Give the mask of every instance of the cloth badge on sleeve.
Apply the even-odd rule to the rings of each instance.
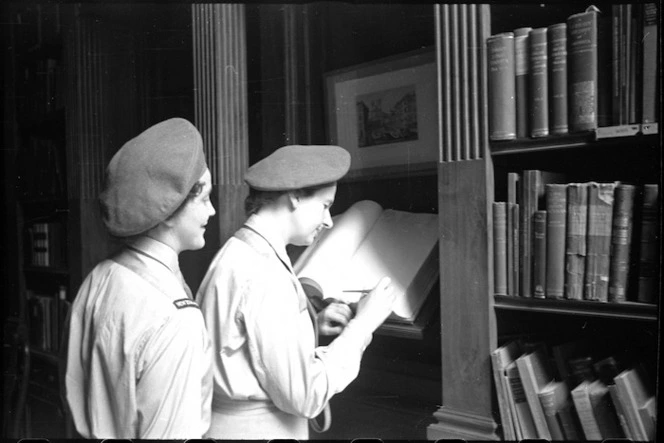
[[[173,303],[177,309],[183,309],[188,307],[199,308],[199,307],[195,301],[188,298],[183,298],[185,299],[180,299],[173,301]]]

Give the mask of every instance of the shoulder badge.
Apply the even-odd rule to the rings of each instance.
[[[198,304],[195,301],[188,298],[182,298],[184,299],[180,299],[173,301],[173,303],[177,309],[183,309],[188,307],[199,308]]]

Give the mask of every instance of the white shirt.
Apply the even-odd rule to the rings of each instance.
[[[237,415],[255,408],[265,408],[266,404],[303,419],[315,417],[321,412],[332,396],[344,389],[358,374],[362,354],[371,340],[371,332],[352,319],[341,334],[328,346],[316,347],[316,332],[307,308],[307,299],[293,271],[283,243],[260,216],[254,214],[241,229],[224,246],[215,257],[196,295],[207,326],[214,351],[214,378],[213,411]],[[261,421],[255,420],[256,431],[252,437],[270,438],[270,428],[260,432]],[[213,438],[226,438],[234,435],[231,429],[223,430],[225,435],[208,435]]]
[[[142,237],[120,253],[138,264],[147,279],[110,258],[97,265],[85,279],[73,303],[70,320],[64,384],[66,400],[78,433],[87,438],[201,438],[209,427],[212,384],[210,343],[199,308],[187,297],[180,275],[177,254],[167,245],[146,237]],[[148,280],[158,283],[159,289]]]

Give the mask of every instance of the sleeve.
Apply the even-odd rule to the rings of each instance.
[[[147,339],[139,360],[143,365],[137,385],[136,396],[139,420],[138,427],[138,437],[142,439],[164,439],[201,438],[209,428],[212,391],[211,348],[200,311],[196,306],[190,306],[178,310],[158,329]]]
[[[302,303],[292,280],[280,274],[255,279],[248,290],[244,312],[251,358],[259,381],[277,407],[288,413],[309,418],[318,416],[332,396],[345,388],[357,375],[362,354],[368,343],[368,338],[360,329],[349,324],[350,330],[342,340],[327,353],[316,347],[314,326],[307,310],[306,303]]]

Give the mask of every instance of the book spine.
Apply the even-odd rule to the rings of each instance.
[[[550,389],[538,392],[538,397],[541,403],[548,429],[550,430],[552,441],[560,441],[564,440],[564,437],[562,429],[557,417],[556,400],[556,392]]]
[[[549,54],[549,105],[549,132],[553,135],[558,135],[567,134],[569,130],[568,123],[567,64],[567,27],[566,23],[558,23],[548,27],[547,35]]]
[[[515,60],[515,70],[516,80],[515,84],[516,92],[516,114],[517,124],[516,122],[517,139],[525,138],[529,136],[529,113],[528,108],[529,98],[528,83],[529,85],[528,48],[528,36],[532,28],[528,27],[523,27],[514,30]]]
[[[657,303],[659,294],[658,285],[659,258],[658,237],[659,221],[658,212],[659,186],[656,184],[646,184],[643,188],[643,198],[641,206],[640,239],[639,268],[638,288],[637,301],[645,303]]]
[[[515,203],[505,203],[505,214],[507,221],[505,228],[506,257],[507,261],[506,271],[507,273],[507,295],[515,296],[516,294],[514,289],[516,285],[516,281],[514,278],[514,256],[515,252],[514,247],[514,224],[516,221],[514,218],[514,207]]]
[[[546,184],[546,191],[547,231],[546,234],[546,298],[564,298],[564,283],[565,275],[564,271],[565,257],[565,245],[567,206],[567,184]]]
[[[593,130],[598,127],[597,108],[597,99],[598,87],[597,80],[598,54],[597,49],[598,15],[597,11],[588,11],[570,16],[567,21],[568,31],[568,64],[569,88],[568,93],[570,110],[569,115],[569,122],[570,132]]]
[[[623,123],[623,117],[621,111],[621,90],[620,86],[621,78],[620,62],[621,54],[621,44],[620,40],[621,24],[621,20],[620,16],[621,10],[621,5],[613,4],[612,9],[611,21],[612,27],[612,100],[612,125],[619,125]]]
[[[653,123],[658,121],[658,117],[656,112],[658,101],[657,102],[658,84],[658,63],[659,59],[658,44],[658,32],[657,3],[645,3],[643,9],[643,21],[642,56],[642,91],[641,110],[643,123]]]
[[[610,267],[608,300],[612,302],[623,302],[627,300],[627,296],[629,277],[631,240],[632,239],[633,213],[635,193],[635,186],[627,184],[619,184],[615,190],[614,209],[611,232],[611,246]]]
[[[538,438],[537,430],[533,418],[528,402],[523,384],[520,377],[517,366],[515,364],[508,367],[507,371],[510,389],[517,413],[520,431],[521,431],[522,439],[534,439]]]
[[[590,386],[600,386],[600,389],[591,389],[589,393],[590,400],[598,426],[604,439],[615,438],[624,438],[617,415],[611,401],[609,392],[607,387],[600,381],[596,381]]]
[[[589,187],[588,194],[588,212],[587,245],[586,265],[584,283],[584,299],[608,302],[608,290],[610,258],[611,232],[615,183],[596,183],[592,182]]]
[[[512,261],[512,268],[514,284],[514,296],[521,296],[520,283],[520,253],[519,255],[520,247],[520,230],[519,226],[520,220],[520,204],[515,204],[512,208],[512,218],[513,222],[512,229],[513,252]]]
[[[598,67],[597,82],[597,119],[598,127],[612,126],[612,76],[608,74],[612,71],[612,53],[611,42],[612,24],[610,15],[603,15],[598,17],[597,58]]]
[[[507,224],[506,217],[506,202],[493,202],[493,222],[494,244],[494,294],[499,295],[507,295],[507,259],[506,228]]]
[[[520,295],[523,297],[532,297],[532,220],[536,207],[536,179],[535,177],[536,171],[532,170],[523,171],[522,180],[520,205],[519,253],[520,259],[519,269],[520,285]]]
[[[619,395],[617,386],[614,384],[610,384],[608,387],[612,402],[619,420],[620,426],[626,438],[630,440],[634,440],[633,433],[629,423],[626,416],[626,413]]]
[[[537,298],[545,298],[546,278],[546,246],[547,240],[546,235],[547,213],[545,210],[539,210],[534,213],[533,220],[533,296]]]
[[[631,9],[630,27],[630,31],[628,35],[630,51],[630,56],[628,61],[629,67],[628,96],[628,109],[629,123],[631,124],[638,123],[636,108],[636,103],[637,91],[636,80],[639,73],[636,69],[640,66],[637,62],[639,57],[639,35],[637,23],[637,5],[628,5]]]
[[[567,215],[566,254],[565,279],[565,298],[575,300],[579,300],[583,299],[583,281],[585,270],[586,246],[587,212],[588,183],[569,183],[567,190],[567,200],[568,204]]]
[[[586,440],[602,440],[602,436],[593,412],[587,388],[589,383],[584,382],[572,391],[572,397]]]
[[[514,33],[508,32],[495,35],[487,38],[489,102],[489,138],[494,141],[511,140],[516,138],[515,66],[514,47]]]
[[[529,48],[528,57],[529,61],[530,81],[529,93],[530,103],[530,134],[532,138],[545,137],[549,135],[549,126],[548,115],[549,111],[548,94],[548,65],[547,32],[547,28],[538,28],[530,31],[529,38]]]

